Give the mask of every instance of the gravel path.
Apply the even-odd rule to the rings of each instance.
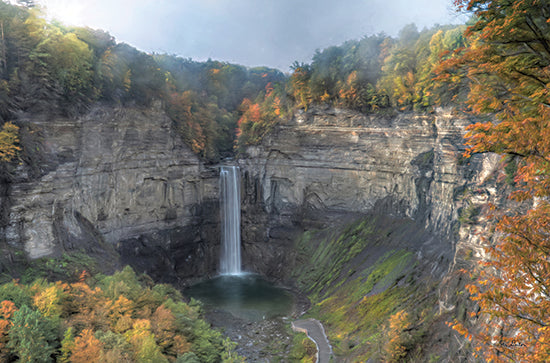
[[[308,319],[304,320],[297,320],[292,323],[292,329],[295,331],[303,332],[307,334],[310,339],[314,341],[317,347],[318,352],[317,357],[317,363],[329,363],[332,355],[332,347],[331,347],[322,325],[318,320],[312,319]]]

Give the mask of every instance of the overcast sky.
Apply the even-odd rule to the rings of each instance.
[[[420,29],[438,24],[458,23],[462,21],[452,9],[452,0],[40,0],[50,15],[68,25],[79,25],[106,30],[120,42],[125,42],[143,51],[173,54],[200,61],[210,58],[250,66],[266,65],[286,72],[295,60],[309,62],[316,49],[340,44],[344,41],[382,32],[394,36],[403,25],[414,22]]]

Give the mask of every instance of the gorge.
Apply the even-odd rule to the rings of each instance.
[[[547,1],[457,0],[452,4],[460,15],[459,24],[437,25],[419,30],[413,22],[392,35],[372,33],[315,51],[309,63],[294,61],[289,72],[264,66],[247,66],[214,59],[199,61],[173,54],[145,53],[99,29],[66,25],[52,19],[32,0],[3,0],[0,9],[0,362],[172,362],[315,361],[315,345],[302,333],[306,322],[321,321],[335,362],[391,362],[550,361],[550,238],[550,87],[550,6]],[[207,27],[228,49],[243,52],[250,39],[234,43],[213,23]],[[339,21],[348,22],[352,14],[369,26],[364,13],[350,14],[350,7],[337,5]],[[322,20],[313,7],[304,6],[303,25]],[[299,30],[282,46],[293,53],[292,39],[310,43]],[[245,35],[268,24],[239,23]],[[203,13],[217,12],[230,19],[232,14],[210,6]],[[192,40],[202,44],[206,33],[201,29]],[[283,5],[284,12],[296,14],[297,6]],[[273,40],[271,27],[263,42],[267,46]],[[147,31],[148,19],[142,19],[138,29]],[[262,19],[263,10],[254,10],[254,18]],[[343,30],[325,25],[333,35]],[[157,35],[180,42],[179,36]],[[158,11],[172,8],[154,4]],[[263,296],[272,306],[255,299]]]
[[[491,156],[475,157],[466,163],[461,160],[463,129],[471,121],[448,110],[440,110],[433,114],[393,114],[385,116],[373,116],[340,109],[313,107],[307,111],[299,110],[288,123],[277,127],[260,145],[251,147],[237,159],[242,180],[242,265],[244,270],[258,273],[272,281],[305,289],[309,284],[299,281],[299,270],[317,264],[322,267],[322,260],[306,262],[296,243],[303,240],[304,233],[344,233],[343,228],[356,220],[371,220],[374,245],[352,244],[361,249],[356,258],[344,263],[326,287],[350,282],[357,277],[346,269],[361,271],[388,256],[403,256],[399,274],[412,276],[433,285],[431,294],[440,292],[432,308],[449,307],[461,303],[453,296],[446,296],[460,281],[453,277],[453,266],[468,263],[462,256],[476,247],[476,237],[469,232],[476,224],[459,222],[460,213],[468,203],[466,190],[479,188],[474,197],[481,203],[494,192],[482,186],[498,162]],[[98,106],[78,119],[59,118],[45,121],[35,116],[21,119],[27,162],[18,167],[11,182],[3,185],[2,206],[3,271],[8,271],[23,258],[21,252],[32,259],[55,256],[72,251],[83,251],[101,260],[106,273],[127,264],[159,281],[165,281],[184,286],[217,274],[220,260],[219,167],[203,164],[171,131],[170,122],[158,104],[148,109]],[[448,354],[456,354],[457,345],[447,338],[442,342],[433,341],[432,351],[440,351],[444,345],[455,344]],[[385,291],[389,280],[375,284],[374,291]],[[443,334],[440,326],[433,336],[454,334],[448,329]],[[314,239],[305,247],[310,248],[322,242]]]

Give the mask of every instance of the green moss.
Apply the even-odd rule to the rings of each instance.
[[[480,214],[481,210],[482,209],[474,204],[468,204],[468,205],[460,210],[458,219],[460,223],[465,224],[474,224],[476,221],[476,217]]]
[[[332,288],[338,278],[345,278],[344,268],[348,262],[362,252],[372,239],[372,234],[374,231],[374,225],[373,221],[362,221],[350,225],[339,235],[331,235],[323,238],[324,231],[307,231],[297,243],[299,266],[293,273],[293,277],[304,290],[309,292],[312,296],[319,296],[328,288]],[[343,282],[341,281],[336,284],[337,287]]]
[[[299,333],[294,335],[292,343],[292,347],[289,355],[289,359],[293,362],[314,363],[316,360],[316,355],[317,349],[314,343],[309,339],[305,333]]]
[[[383,289],[392,285],[403,277],[403,273],[407,268],[412,266],[414,262],[414,256],[410,252],[402,250],[397,251],[391,251],[387,253],[374,265],[372,270],[365,281],[357,284],[355,291],[352,296],[352,299],[358,299],[372,291],[377,284],[382,289]]]
[[[337,358],[352,361],[366,361],[371,358],[377,360],[387,338],[390,316],[404,309],[415,324],[416,328],[408,334],[405,342],[408,354],[413,354],[418,341],[422,339],[425,327],[433,320],[436,303],[433,287],[419,281],[414,273],[417,262],[413,253],[404,249],[390,248],[386,241],[390,241],[393,230],[376,228],[376,221],[371,219],[351,224],[338,233],[334,231],[310,231],[297,243],[301,264],[295,271],[294,277],[308,293],[313,305],[307,315],[318,319],[323,322]],[[374,255],[378,255],[387,249],[374,263],[367,263]]]

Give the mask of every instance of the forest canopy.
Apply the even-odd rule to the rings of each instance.
[[[440,26],[419,31],[413,24],[404,27],[396,39],[380,33],[317,51],[309,64],[294,63],[291,74],[265,67],[251,68],[214,60],[202,62],[167,54],[146,54],[125,43],[118,43],[107,31],[66,26],[57,22],[47,22],[40,10],[25,4],[18,6],[2,1],[0,5],[0,27],[2,31],[0,42],[0,122],[16,121],[19,113],[38,113],[76,117],[98,102],[142,106],[148,106],[155,100],[161,100],[176,129],[188,146],[206,161],[217,161],[222,157],[232,155],[235,147],[243,147],[257,143],[277,124],[289,118],[294,108],[318,104],[349,108],[362,112],[377,112],[397,108],[401,110],[428,110],[437,102],[451,102],[458,91],[439,87],[432,81],[436,67],[443,56],[464,45],[463,28],[455,26]]]
[[[179,291],[169,285],[155,284],[145,275],[137,275],[129,266],[111,276],[96,275],[92,277],[85,271],[73,282],[50,282],[40,279],[26,285],[15,281],[0,285],[0,362],[113,362],[242,362],[242,358],[233,352],[234,344],[202,319],[200,305],[195,300],[185,304]]]

